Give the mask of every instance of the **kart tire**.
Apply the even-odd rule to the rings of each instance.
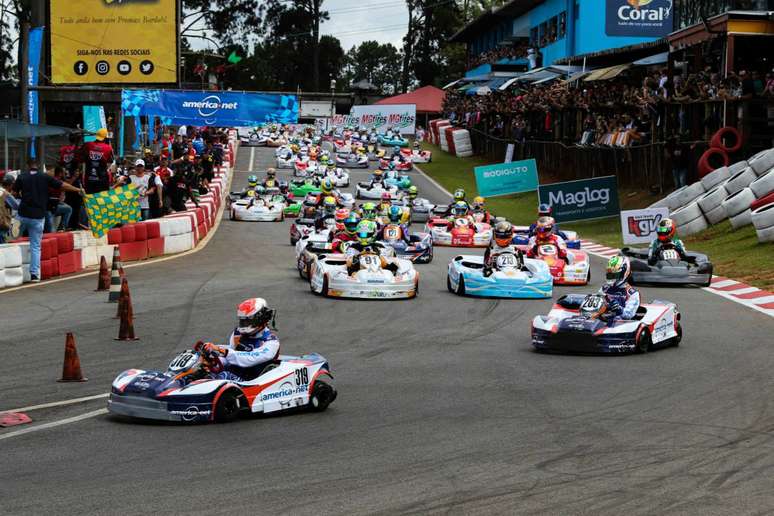
[[[727,214],[730,218],[750,209],[750,204],[756,200],[752,191],[748,188],[743,188],[743,189],[731,194],[724,200],[722,204]]]
[[[447,280],[446,284],[447,286],[447,290],[452,293],[455,293],[454,288],[453,290],[452,285],[450,279],[450,278],[447,273]]]
[[[650,333],[648,329],[643,329],[639,335],[635,344],[636,344],[634,352],[637,354],[642,354],[646,353],[651,350],[652,343]]]
[[[684,225],[702,216],[702,212],[697,202],[693,202],[675,211],[669,215],[678,226]]]
[[[687,236],[701,232],[708,228],[707,220],[702,216],[684,225],[678,226],[678,230],[680,235]]]
[[[756,180],[752,182],[749,186],[756,198],[761,198],[767,196],[770,192],[774,192],[774,168],[763,175],[759,176]]]
[[[774,227],[774,204],[767,204],[769,205],[762,206],[751,212],[751,219],[756,230],[762,230],[768,228]]]
[[[748,161],[750,168],[759,176],[764,174],[770,169],[774,168],[774,149],[770,149],[759,153]]]
[[[728,198],[728,193],[722,185],[718,185],[703,195],[697,202],[703,213],[708,213],[720,206],[727,196]]]
[[[679,322],[676,331],[677,335],[672,339],[672,343],[671,343],[673,347],[679,347],[680,343],[682,339],[682,328]]]
[[[748,161],[743,160],[730,165],[727,167],[729,171],[730,177],[745,169],[749,166]]]
[[[734,229],[739,229],[752,223],[751,210],[747,209],[736,215],[729,218],[731,225]]]
[[[701,182],[697,182],[694,183],[685,187],[685,188],[678,191],[674,198],[674,202],[677,203],[676,207],[672,209],[672,203],[670,203],[670,211],[675,211],[677,208],[684,207],[690,204],[705,193],[705,189]]]
[[[327,409],[327,407],[336,399],[336,393],[333,387],[325,381],[317,379],[315,382],[310,393],[309,406],[312,411],[321,412]]]
[[[702,177],[700,181],[704,188],[708,191],[720,184],[731,177],[731,174],[728,167],[722,167]]]
[[[323,280],[320,294],[325,297],[328,297],[329,293],[329,278],[327,273],[323,275]]]
[[[705,213],[705,217],[707,221],[710,225],[714,225],[719,223],[728,217],[727,216],[725,209],[722,205],[719,205],[710,211]]]
[[[235,220],[235,212],[232,208],[229,212],[229,220]]]
[[[748,167],[733,176],[723,185],[729,194],[733,194],[749,186],[757,177],[755,171],[750,167]]]
[[[774,242],[774,225],[764,229],[756,229],[757,238],[759,242],[763,243],[768,242]]]
[[[225,423],[233,421],[239,416],[240,410],[240,394],[238,390],[233,388],[231,388],[222,393],[214,409],[214,420],[218,423]]]
[[[466,294],[466,290],[464,282],[464,278],[461,274],[460,276],[457,287],[455,293],[460,296],[465,296]]]

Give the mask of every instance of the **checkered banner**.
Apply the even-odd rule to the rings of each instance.
[[[114,189],[85,196],[85,202],[91,231],[96,238],[101,237],[116,225],[139,222],[141,218],[137,188],[133,185],[119,186]]]

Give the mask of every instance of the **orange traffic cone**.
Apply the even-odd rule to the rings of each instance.
[[[120,316],[119,336],[114,340],[124,341],[131,340],[140,340],[135,337],[133,322],[133,310],[130,298],[127,296],[122,304],[122,308]],[[125,288],[128,294],[128,284],[125,278],[122,282],[122,290]]]
[[[96,291],[105,291],[109,290],[110,284],[110,271],[108,268],[106,259],[103,254],[100,261],[100,268],[98,278],[98,285]]]
[[[119,246],[117,244],[114,248],[114,252],[111,270],[111,277],[109,291],[109,297],[108,302],[117,302],[120,294],[121,283],[120,278],[120,271],[121,267]]]
[[[131,298],[130,291],[128,286],[128,282],[125,277],[121,277],[121,287],[118,301],[117,310],[116,314],[114,318],[120,318],[123,309],[126,303],[131,303]]]
[[[83,377],[81,369],[80,362],[75,343],[74,335],[68,331],[66,339],[63,368],[62,376],[57,382],[84,382],[88,380],[87,378]]]

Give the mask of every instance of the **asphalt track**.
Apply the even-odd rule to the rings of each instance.
[[[532,352],[528,336],[531,316],[548,311],[551,302],[460,298],[445,291],[445,267],[455,250],[437,249],[434,263],[422,266],[419,299],[393,302],[329,300],[314,296],[296,273],[288,237],[288,223],[242,223],[225,220],[205,249],[183,258],[127,270],[136,314],[137,342],[116,342],[115,307],[94,291],[94,276],[0,295],[0,410],[106,393],[113,377],[126,367],[163,368],[173,354],[200,339],[223,340],[233,326],[235,305],[246,297],[263,296],[279,309],[278,324],[284,353],[318,352],[330,359],[340,396],[328,411],[249,419],[226,425],[183,426],[119,421],[101,414],[66,424],[1,438],[24,427],[0,429],[0,514],[137,514],[146,512],[232,514],[435,514],[762,514],[774,511],[774,342],[771,318],[698,289],[642,289],[643,299],[661,298],[677,302],[682,309],[685,339],[680,347],[637,356],[605,357],[545,355]],[[66,331],[74,331],[88,383],[58,384]],[[105,407],[105,399],[31,411],[34,426],[90,414]],[[244,185],[251,151],[241,150],[234,188]],[[599,287],[602,261],[595,258],[591,288],[556,289],[555,294]],[[443,195],[421,177],[414,178],[423,195],[442,201]],[[254,169],[261,172],[270,162],[271,150],[258,149]],[[365,178],[367,172],[354,170],[353,178]]]

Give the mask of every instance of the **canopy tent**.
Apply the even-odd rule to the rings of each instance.
[[[663,52],[634,61],[632,64],[636,66],[649,66],[661,64],[664,64],[668,62],[669,52]]]
[[[416,113],[433,114],[441,114],[443,101],[446,93],[441,89],[434,86],[425,86],[410,92],[378,100],[375,104],[380,105],[403,104],[416,104]]]
[[[584,81],[588,82],[613,79],[628,69],[633,65],[629,64],[617,65],[613,66],[592,71],[584,80]]]
[[[0,119],[0,132],[3,136],[4,146],[4,170],[8,170],[9,165],[8,162],[9,155],[8,144],[8,140],[29,139],[37,137],[61,135],[70,133],[73,130],[66,128],[57,126],[34,124],[8,119]]]
[[[564,84],[570,84],[575,82],[587,76],[591,73],[592,73],[591,69],[586,71],[582,71],[582,72],[575,73],[563,81]]]

